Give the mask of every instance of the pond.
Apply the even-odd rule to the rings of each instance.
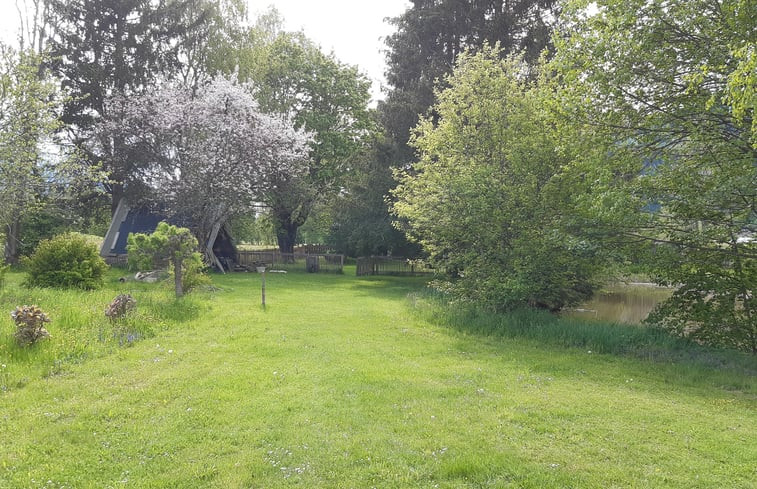
[[[565,311],[565,315],[571,317],[593,319],[630,324],[640,324],[657,304],[668,298],[673,293],[671,289],[645,283],[632,283],[630,284],[618,284],[606,287],[595,295],[592,300],[576,308]]]

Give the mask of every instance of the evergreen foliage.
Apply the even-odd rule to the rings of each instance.
[[[467,50],[480,49],[486,43],[492,45],[499,43],[502,55],[522,53],[526,62],[535,62],[545,47],[549,46],[551,30],[560,11],[556,0],[477,0],[462,2],[455,0],[412,0],[412,5],[404,14],[392,20],[398,31],[387,38],[387,81],[391,88],[384,103],[380,108],[384,124],[390,136],[398,143],[400,151],[399,158],[402,163],[409,161],[412,155],[406,145],[413,127],[434,103],[435,83],[445,83],[445,77],[453,70],[458,56]]]
[[[202,275],[202,262],[201,255],[197,251],[199,247],[196,239],[189,229],[171,225],[165,222],[160,222],[153,233],[149,234],[136,233],[129,235],[127,248],[130,264],[140,269],[157,269],[167,262],[172,267],[176,297],[180,297],[193,286],[195,286],[204,280],[196,275]]]
[[[106,186],[111,196],[111,213],[115,210],[128,185],[132,186],[131,192],[138,193],[139,179],[135,178],[143,162],[140,152],[120,139],[100,139],[97,145],[91,145],[92,128],[102,119],[113,115],[107,103],[110,96],[139,94],[155,85],[157,79],[170,78],[178,68],[178,54],[186,31],[206,19],[205,9],[189,9],[189,4],[197,4],[195,0],[158,1],[152,0],[48,0],[47,22],[51,29],[48,47],[51,55],[48,65],[52,74],[60,80],[61,87],[70,95],[64,106],[61,117],[75,145],[81,150],[92,165],[101,163],[111,178]],[[182,13],[196,12],[197,18],[182,18]]]
[[[47,240],[41,241],[34,253],[25,262],[27,273],[26,283],[32,287],[95,289],[102,285],[104,275],[108,267],[99,254],[96,246],[89,242],[82,236],[75,233],[66,233]]]
[[[387,202],[391,199],[390,192],[396,185],[391,168],[395,154],[393,144],[385,137],[376,137],[368,150],[355,161],[355,165],[351,174],[346,177],[343,192],[335,198],[331,204],[331,222],[327,240],[328,244],[338,252],[354,257],[391,255],[412,258],[419,256],[420,248],[416,243],[409,242],[404,233],[393,225],[394,218],[388,213]]]

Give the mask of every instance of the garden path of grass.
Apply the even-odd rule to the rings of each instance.
[[[213,278],[222,291],[199,294],[207,307],[178,325],[108,355],[67,366],[57,375],[31,381],[0,396],[0,488],[116,487],[191,488],[306,488],[613,487],[748,488],[757,480],[757,408],[753,378],[734,378],[730,388],[718,386],[723,373],[689,372],[686,367],[540,345],[528,341],[471,336],[429,322],[413,310],[406,296],[422,284],[416,279],[361,279],[345,275],[268,274],[268,310],[259,307],[259,276],[240,274]]]

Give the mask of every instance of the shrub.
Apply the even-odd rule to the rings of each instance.
[[[182,266],[183,270],[182,275],[182,286],[184,292],[188,292],[200,286],[206,286],[211,284],[211,280],[207,272],[207,267],[203,261],[200,253],[193,253],[189,258],[184,259]],[[175,280],[174,266],[171,263],[169,270],[171,277]]]
[[[107,269],[107,265],[99,255],[96,247],[79,234],[67,233],[41,242],[32,256],[26,262],[28,273],[26,284],[30,286],[47,287],[93,289],[98,287],[102,284],[104,274]]]
[[[48,331],[44,328],[44,324],[50,322],[49,317],[38,307],[34,305],[30,306],[24,305],[17,308],[10,314],[16,325],[17,329],[14,335],[19,345],[23,347],[33,344],[39,340],[50,337]]]
[[[105,311],[105,316],[109,318],[112,322],[123,318],[130,311],[136,307],[136,300],[129,294],[119,294],[109,305]]]
[[[129,234],[127,247],[130,264],[134,264],[140,267],[152,265],[168,261],[169,265],[173,271],[176,297],[181,297],[185,290],[204,281],[202,274],[203,269],[201,255],[197,252],[198,242],[189,229],[175,226],[161,221],[152,234]]]

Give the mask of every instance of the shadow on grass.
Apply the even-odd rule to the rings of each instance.
[[[367,276],[354,279],[350,287],[350,291],[354,294],[375,296],[390,299],[402,299],[406,297],[410,294],[417,294],[419,290],[424,290],[430,279],[429,277],[409,277],[387,276]]]
[[[267,273],[266,279],[267,287],[272,289],[285,287],[289,290],[293,290],[327,292],[331,290],[340,294],[346,293],[352,296],[367,296],[395,300],[402,300],[409,294],[424,289],[430,277],[412,277],[378,276],[357,277],[353,274],[319,273],[308,273],[304,271],[290,271],[285,274]],[[229,273],[224,275],[218,274],[213,274],[213,281],[222,288],[242,290],[259,290],[262,278],[256,273]]]
[[[430,292],[408,295],[413,308],[433,323],[449,327],[466,334],[490,337],[524,339],[553,347],[582,349],[596,353],[632,357],[658,363],[673,364],[725,371],[741,376],[752,377],[757,376],[757,357],[737,351],[706,347],[685,339],[672,336],[664,330],[659,328],[559,317],[544,311],[523,309],[506,313],[495,313],[470,306],[459,306],[447,304],[436,294]]]

